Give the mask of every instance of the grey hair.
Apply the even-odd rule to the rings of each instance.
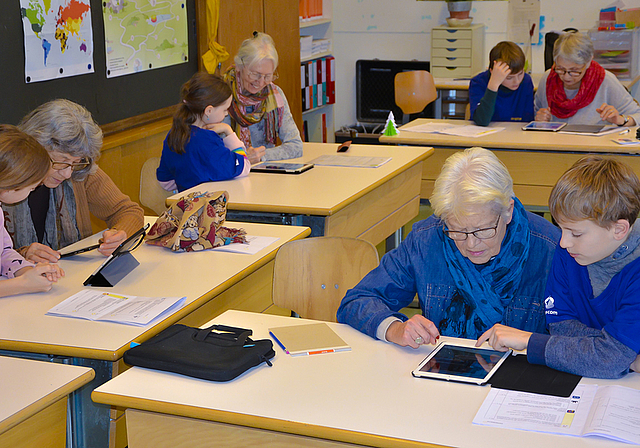
[[[591,39],[585,34],[578,32],[565,32],[560,34],[553,47],[553,58],[555,62],[559,57],[580,65],[588,64],[592,60],[594,53],[594,48]]]
[[[435,215],[446,221],[450,218],[461,219],[470,215],[469,206],[489,206],[498,214],[505,215],[510,207],[510,201],[514,196],[512,179],[505,165],[496,157],[494,153],[484,148],[474,147],[453,154],[446,160],[436,181],[430,200]]]
[[[83,106],[65,99],[57,99],[41,105],[26,115],[17,126],[20,130],[32,136],[50,152],[54,151],[68,154],[74,157],[86,158],[91,162],[88,168],[78,171],[71,172],[73,180],[80,181],[85,179],[87,175],[96,170],[95,162],[99,159],[103,138],[102,130],[93,119],[91,113]]]
[[[273,39],[267,34],[258,32],[254,32],[254,37],[244,40],[234,58],[235,66],[240,69],[243,67],[249,68],[264,60],[269,60],[273,62],[274,70],[278,67],[278,56]]]

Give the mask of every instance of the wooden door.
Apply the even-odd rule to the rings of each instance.
[[[279,65],[278,70],[279,78],[276,82],[285,93],[294,119],[302,135],[302,115],[301,92],[300,61],[299,20],[299,0],[264,0],[264,19],[265,27],[264,31],[274,39],[279,58]]]

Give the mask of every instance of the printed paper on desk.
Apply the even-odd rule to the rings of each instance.
[[[221,246],[211,249],[214,251],[237,253],[253,255],[277,241],[280,239],[277,237],[255,236],[245,236],[247,243],[232,243],[228,245]]]
[[[358,156],[325,154],[309,162],[315,165],[322,166],[360,167],[361,168],[376,168],[381,166],[391,160],[391,157],[378,157]]]
[[[409,128],[403,127],[399,130],[411,132],[432,133],[436,133],[457,136],[476,138],[502,131],[505,127],[486,127],[471,125],[458,125],[446,123],[430,122],[410,127]]]
[[[84,289],[50,309],[46,314],[52,316],[78,318],[96,321],[103,321],[138,326],[145,326],[164,316],[170,314],[185,305],[186,297],[142,297],[119,294],[90,289]]]
[[[474,419],[474,424],[505,428],[578,436],[600,436],[629,443],[640,444],[640,421],[637,417],[640,409],[640,390],[615,385],[598,387],[592,384],[579,384],[570,397],[566,398],[512,391],[492,388]]]

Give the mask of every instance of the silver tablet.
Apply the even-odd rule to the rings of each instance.
[[[264,162],[257,165],[251,167],[251,172],[277,173],[284,174],[299,174],[304,172],[314,167],[314,164],[304,163],[293,163],[271,162]]]
[[[547,131],[554,132],[560,130],[565,127],[568,123],[560,122],[549,122],[537,121],[533,121],[522,127],[522,130],[526,130]]]
[[[414,377],[420,377],[462,382],[482,385],[486,384],[491,377],[512,351],[502,352],[490,349],[458,345],[442,342],[428,355],[412,373]]]

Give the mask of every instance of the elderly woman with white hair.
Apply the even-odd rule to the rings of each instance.
[[[440,335],[476,339],[486,330],[499,322],[517,328],[545,333],[544,294],[547,276],[560,235],[559,229],[543,218],[526,211],[514,195],[512,180],[506,168],[491,151],[481,148],[472,148],[454,154],[447,159],[437,180],[431,198],[434,215],[415,224],[406,239],[395,249],[384,255],[379,266],[365,276],[359,284],[347,292],[337,312],[337,319],[375,338],[415,348],[424,343],[435,343]],[[409,318],[399,311],[412,302],[417,293],[422,313]]]
[[[281,88],[273,83],[279,76],[275,73],[278,65],[278,55],[271,37],[265,33],[254,32],[254,37],[243,41],[234,59],[234,63],[225,74],[224,78],[232,88],[233,100],[228,111],[229,115],[222,122],[229,124],[247,148],[247,156],[252,163],[274,160],[295,158],[302,156],[302,143],[298,129],[294,121],[286,98]]]
[[[593,60],[594,48],[590,38],[585,34],[578,32],[565,32],[559,36],[554,45],[553,51],[554,65],[541,79],[534,100],[534,107],[537,121],[557,121],[575,124],[612,124],[620,126],[635,126],[640,123],[640,107],[637,103],[615,76]]]
[[[58,99],[43,104],[26,115],[18,125],[19,129],[35,138],[48,152],[51,159],[51,166],[42,184],[33,191],[27,200],[12,206],[3,205],[8,229],[18,250],[26,259],[36,262],[56,262],[60,257],[60,249],[92,234],[91,215],[105,221],[108,229],[103,232],[101,244],[97,251],[109,256],[119,244],[143,225],[143,209],[121,192],[105,172],[96,165],[102,144],[102,131],[85,107],[64,99]]]

